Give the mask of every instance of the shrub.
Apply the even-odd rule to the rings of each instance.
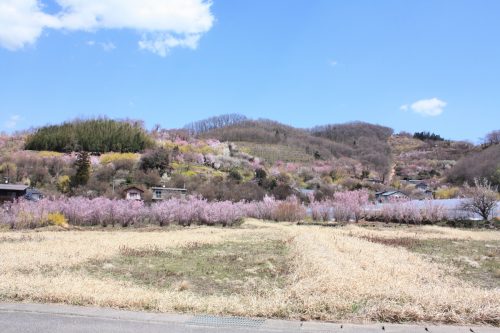
[[[148,151],[141,157],[140,164],[140,168],[144,171],[153,170],[157,170],[161,176],[168,170],[170,161],[170,151],[164,148],[161,148]]]
[[[364,217],[367,204],[368,204],[368,192],[365,190],[357,190],[355,191],[338,192],[334,194],[334,198],[333,207],[334,217],[336,221],[349,221],[352,219],[357,222]]]
[[[283,221],[296,222],[301,220],[305,218],[306,214],[306,210],[305,208],[296,197],[289,197],[288,199],[283,201],[279,202],[272,213],[272,219],[276,221]]]
[[[315,201],[317,202],[312,202],[309,206],[311,212],[311,216],[314,221],[321,221],[325,222],[330,220],[331,213],[333,205],[334,204],[330,201]]]
[[[116,161],[128,160],[136,162],[139,158],[139,154],[133,153],[117,153],[113,152],[111,153],[107,153],[100,156],[100,160],[101,164],[106,164],[113,163]]]
[[[56,213],[49,213],[47,216],[47,220],[49,224],[59,226],[64,227],[68,225],[68,222],[64,215],[60,213],[54,212]]]
[[[460,189],[457,187],[451,187],[449,188],[444,188],[438,189],[435,193],[436,200],[437,199],[446,199],[455,198],[458,196]]]

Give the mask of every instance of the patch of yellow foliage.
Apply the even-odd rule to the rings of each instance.
[[[114,153],[107,153],[100,156],[100,160],[101,164],[108,164],[118,160],[133,160],[135,161],[139,159],[140,155],[135,153],[118,153],[112,152]]]

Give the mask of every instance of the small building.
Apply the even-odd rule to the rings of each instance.
[[[399,191],[395,190],[390,190],[392,191],[386,191],[376,192],[375,195],[377,201],[381,203],[383,202],[387,202],[392,200],[407,199],[409,199],[407,195]]]
[[[153,194],[152,200],[164,200],[169,199],[175,197],[185,197],[187,190],[184,188],[178,188],[158,187],[152,187],[151,190]]]
[[[19,184],[11,184],[8,183],[4,184],[0,184],[0,202],[13,201],[20,198],[24,198],[31,201],[37,201],[43,198],[43,194],[39,191],[33,188],[31,188],[27,185]]]
[[[124,189],[125,199],[128,200],[139,200],[139,201],[143,200],[143,196],[144,190],[134,186],[131,186]]]
[[[421,180],[414,179],[411,179],[403,181],[407,184],[410,185],[411,185],[420,190],[424,191],[428,189],[429,187],[427,183]]]
[[[25,198],[26,200],[33,201],[38,201],[44,198],[44,197],[43,193],[38,190],[34,188],[28,188],[26,191]]]

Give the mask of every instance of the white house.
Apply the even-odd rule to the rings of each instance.
[[[143,196],[142,198],[144,191],[138,187],[132,186],[127,188],[124,191],[126,200],[143,200]]]

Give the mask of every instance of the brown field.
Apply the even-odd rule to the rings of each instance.
[[[133,229],[0,231],[0,301],[50,302],[167,312],[182,312],[264,317],[362,322],[373,321],[396,322],[428,322],[500,325],[500,231],[469,231],[439,227],[403,227],[395,228],[350,226],[334,228],[270,223],[248,220],[239,228],[195,227],[183,229]]]

